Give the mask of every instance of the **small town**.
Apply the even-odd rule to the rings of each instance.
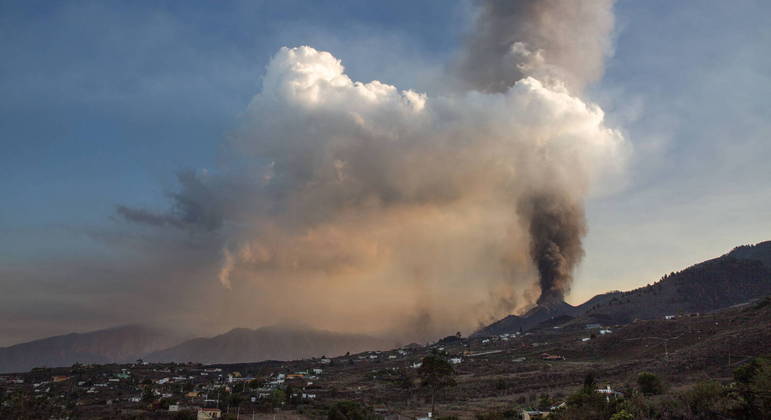
[[[771,306],[768,300],[712,314],[686,314],[626,325],[570,324],[549,326],[524,333],[517,332],[477,338],[450,336],[429,345],[412,344],[388,351],[375,351],[283,362],[275,361],[208,366],[197,363],[152,363],[140,360],[127,364],[90,365],[78,364],[65,368],[36,368],[28,373],[0,375],[0,414],[4,418],[33,419],[115,418],[202,419],[300,418],[413,419],[434,418],[576,418],[566,414],[585,404],[585,412],[645,403],[643,397],[652,395],[659,404],[662,397],[685,398],[676,390],[704,386],[704,374],[731,387],[734,369],[754,365],[755,373],[768,379],[769,362],[747,355],[764,355],[769,338],[767,331]],[[678,334],[666,347],[656,340],[637,340],[653,330]],[[721,323],[744,333],[746,341],[725,342],[727,330],[719,328]],[[587,389],[600,400],[578,404],[575,397]],[[730,355],[732,345],[743,347],[744,354]],[[768,404],[767,394],[757,400]]]

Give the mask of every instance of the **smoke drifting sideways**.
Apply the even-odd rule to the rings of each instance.
[[[436,98],[376,81],[365,83],[351,81],[340,61],[330,54],[306,46],[280,49],[266,68],[262,91],[253,98],[238,128],[226,141],[227,156],[216,170],[183,174],[180,191],[171,195],[172,210],[161,214],[120,206],[120,216],[158,229],[187,230],[222,249],[217,279],[230,295],[217,314],[223,322],[265,324],[288,319],[325,329],[395,335],[404,340],[417,340],[471,328],[534,303],[540,290],[536,280],[540,271],[542,297],[561,297],[570,284],[564,284],[581,253],[580,238],[585,231],[582,202],[596,178],[612,176],[621,168],[626,144],[622,134],[603,125],[603,110],[572,95],[564,85],[546,84],[533,77],[524,77],[502,92],[463,91]]]

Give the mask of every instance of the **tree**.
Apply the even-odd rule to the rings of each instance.
[[[637,382],[641,392],[645,395],[655,395],[663,393],[663,386],[660,379],[654,374],[647,372],[641,372],[638,376]]]
[[[150,402],[155,400],[155,396],[153,391],[151,387],[146,387],[144,390],[142,397],[142,401],[145,402]]]
[[[279,407],[284,404],[284,402],[286,399],[286,395],[283,391],[279,389],[275,389],[271,394],[270,399],[272,407]]]
[[[635,417],[625,409],[622,409],[611,416],[610,420],[634,420]]]
[[[552,401],[548,394],[542,394],[539,398],[536,408],[541,411],[548,411],[552,405]]]
[[[689,390],[683,393],[682,398],[688,407],[689,413],[694,418],[704,419],[719,418],[731,411],[735,402],[729,398],[721,384],[715,381],[704,381],[696,384]],[[757,417],[748,417],[751,418],[759,418]]]
[[[418,370],[418,375],[421,380],[421,385],[430,389],[431,395],[431,413],[435,417],[435,400],[436,392],[447,387],[457,385],[453,377],[455,373],[452,366],[444,355],[434,350],[433,352],[422,359],[422,364]]]
[[[742,416],[746,418],[752,418],[763,412],[769,412],[771,409],[771,387],[771,365],[766,359],[760,358],[756,358],[734,370],[734,377],[737,391],[742,400],[743,410]]]
[[[182,410],[177,412],[176,412],[172,418],[175,420],[193,420],[197,419],[197,413],[191,410]]]
[[[328,416],[328,420],[371,420],[377,418],[371,411],[358,402],[352,401],[342,401],[336,403],[329,409]]]
[[[585,375],[583,386],[585,390],[592,391],[594,390],[595,382],[595,378],[594,373],[590,372]]]

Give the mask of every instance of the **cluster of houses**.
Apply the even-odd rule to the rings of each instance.
[[[481,340],[481,345],[486,345],[493,344],[497,342],[507,342],[509,341],[525,335],[530,335],[530,333],[525,333],[516,332],[512,333],[505,333],[485,338]]]
[[[230,397],[237,394],[246,405],[254,407],[282,407],[286,400],[291,407],[297,404],[311,404],[315,400],[326,401],[332,388],[321,379],[332,378],[337,364],[385,364],[386,369],[398,369],[390,366],[398,366],[416,369],[422,367],[421,358],[429,349],[445,353],[449,347],[448,362],[454,365],[478,363],[476,358],[509,352],[512,345],[504,343],[523,338],[531,333],[505,333],[471,342],[449,337],[430,347],[413,345],[389,351],[372,351],[333,359],[325,356],[291,363],[269,362],[258,370],[246,368],[207,366],[199,364],[152,364],[141,361],[128,365],[110,365],[98,366],[80,365],[69,368],[51,369],[19,375],[0,375],[0,388],[20,390],[36,398],[53,400],[60,405],[72,403],[81,407],[109,406],[113,408],[177,412],[185,410],[196,412],[199,420],[222,418],[230,406]],[[560,354],[541,353],[540,359],[546,361],[561,361],[566,359]],[[596,324],[588,324],[585,329],[598,331],[600,335],[612,334],[611,330]],[[522,413],[522,418],[538,418],[547,416],[551,410],[543,412],[528,411]],[[612,399],[619,395],[608,387],[597,391]],[[523,341],[517,343],[524,347],[537,347],[548,344]],[[515,357],[512,362],[524,362],[526,357]],[[234,404],[238,407],[244,408],[243,403]]]
[[[155,365],[140,362],[126,367],[118,367],[114,365],[73,367],[68,375],[43,376],[42,371],[16,375],[0,375],[0,385],[4,390],[17,391],[36,399],[43,399],[62,406],[71,401],[81,407],[105,407],[166,409],[171,412],[187,410],[197,412],[198,419],[212,419],[222,417],[223,397],[239,388],[240,393],[248,395],[251,403],[270,396],[270,392],[283,387],[285,382],[291,382],[297,385],[291,397],[303,399],[316,399],[316,393],[306,390],[324,371],[319,367],[297,372],[272,374],[258,387],[252,386],[256,378],[243,375],[237,371],[224,372],[222,368],[179,364]],[[319,364],[330,364],[330,359],[322,358]],[[3,401],[3,406],[8,407],[11,402]],[[166,404],[159,407],[158,403],[165,400]]]

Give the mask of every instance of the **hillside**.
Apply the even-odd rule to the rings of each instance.
[[[573,307],[565,303],[547,308],[537,307],[521,316],[510,315],[476,332],[474,336],[487,336],[533,329],[546,322],[559,317],[569,323],[569,317],[576,318],[574,323],[624,324],[639,319],[653,319],[675,314],[712,311],[741,303],[771,294],[771,240],[754,245],[741,246],[724,255],[664,276],[655,283],[626,292],[616,291],[598,295],[581,305]]]
[[[289,360],[325,355],[330,356],[391,347],[397,343],[362,335],[344,334],[299,327],[265,327],[254,330],[239,328],[218,336],[184,341],[177,333],[140,326],[125,326],[80,334],[76,333],[47,338],[0,349],[0,372],[17,372],[43,366],[69,366],[75,363],[103,363],[124,362],[142,358],[154,361],[193,361],[207,363],[233,363],[266,360]],[[489,336],[543,328],[581,326],[586,323],[613,325],[683,313],[708,312],[745,302],[771,294],[771,241],[753,245],[741,246],[722,256],[664,276],[658,282],[627,292],[616,291],[598,295],[577,307],[562,302],[534,307],[521,316],[510,315],[475,333],[474,337]]]
[[[553,319],[571,319],[580,309],[564,302],[560,302],[548,306],[544,305],[540,305],[533,308],[521,316],[511,315],[493,323],[483,329],[472,334],[472,337],[497,335],[507,333],[511,333],[529,330]]]
[[[178,344],[182,339],[176,334],[168,331],[142,326],[130,325],[84,333],[74,333],[46,338],[16,345],[0,348],[0,372],[14,372],[27,371],[35,367],[69,366],[77,362],[84,363],[106,363],[131,361],[147,353]]]
[[[639,319],[651,319],[679,313],[707,312],[741,303],[767,295],[771,292],[771,242],[765,242],[754,246],[739,247],[725,255],[664,276],[656,283],[627,292],[610,293],[598,296],[578,307],[583,314],[608,323],[624,323]]]
[[[179,363],[158,364],[150,363],[41,369],[22,374],[0,375],[0,395],[14,395],[0,406],[0,418],[77,418],[81,419],[128,418],[176,419],[194,418],[197,407],[218,405],[233,418],[291,419],[346,418],[421,418],[430,410],[444,417],[494,419],[517,418],[521,410],[555,407],[565,403],[578,409],[584,400],[575,398],[591,374],[597,389],[612,389],[633,397],[622,402],[635,419],[766,418],[760,415],[742,417],[731,412],[741,400],[734,383],[734,371],[753,362],[754,357],[767,356],[771,343],[771,296],[760,301],[711,313],[637,322],[613,328],[611,333],[591,337],[585,329],[541,328],[526,334],[488,339],[450,336],[429,346],[414,345],[380,352],[366,352],[322,361],[318,359],[211,365]],[[436,410],[432,410],[431,388],[421,386],[420,371],[415,365],[435,351],[453,358],[454,384],[436,395]],[[655,374],[664,384],[661,395],[641,395],[638,374],[643,371]],[[732,403],[709,405],[724,412],[720,415],[693,415],[692,407],[712,400]],[[697,401],[688,397],[692,388],[703,387],[707,378],[718,391]],[[359,407],[352,417],[331,416],[335,407]],[[612,411],[603,416],[560,415],[558,410],[554,418],[607,419]],[[760,381],[755,395],[769,401],[767,382]],[[169,412],[171,401],[189,413]],[[254,334],[255,330],[237,330],[229,335]],[[41,399],[40,384],[44,382],[47,395]],[[594,401],[612,403],[604,396]],[[133,399],[144,394],[150,401]],[[762,378],[769,379],[770,368]]]
[[[285,327],[274,326],[255,329],[238,328],[221,335],[209,338],[198,338],[190,340],[168,349],[155,352],[145,356],[146,361],[192,361],[204,363],[234,363],[267,360],[288,360],[322,356],[323,355],[334,356],[368,350],[384,349],[394,345],[394,343],[364,335],[337,333],[300,327]]]

